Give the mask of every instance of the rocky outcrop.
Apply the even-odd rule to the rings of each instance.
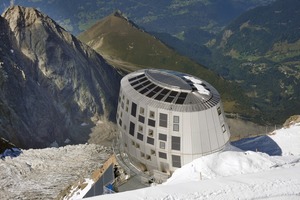
[[[24,148],[35,147],[44,147],[55,141],[61,145],[67,140],[76,143],[87,142],[91,127],[99,120],[103,121],[114,120],[121,76],[116,69],[112,67],[99,55],[90,48],[79,41],[72,35],[67,32],[47,16],[32,8],[26,8],[18,6],[14,6],[7,9],[0,18],[0,132],[0,136]],[[86,123],[90,126],[81,126]]]

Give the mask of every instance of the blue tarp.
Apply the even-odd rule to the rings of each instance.
[[[17,148],[8,148],[10,149],[6,149],[1,155],[0,153],[0,158],[3,159],[4,159],[4,158],[9,156],[10,157],[15,157],[19,156],[22,152],[21,149]]]

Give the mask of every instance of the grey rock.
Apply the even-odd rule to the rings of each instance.
[[[107,63],[102,57],[89,47],[77,40],[74,36],[67,32],[49,17],[32,8],[26,8],[18,6],[14,6],[7,9],[0,18],[0,60],[1,64],[0,71],[0,136],[5,138],[23,148],[45,147],[55,141],[62,146],[67,138],[74,143],[83,143],[87,141],[92,127],[99,120],[114,120],[121,76],[118,71]],[[86,123],[91,126],[82,127],[81,123]]]

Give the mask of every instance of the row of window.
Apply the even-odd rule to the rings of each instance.
[[[175,167],[180,168],[181,166],[181,157],[177,155],[172,155],[172,166]],[[141,157],[151,161],[151,155],[153,156],[156,156],[156,154],[155,150],[151,149],[150,151],[151,154],[152,155],[147,154],[143,153],[145,152],[140,152],[140,155]],[[166,159],[167,159],[167,154],[163,152],[158,152],[159,158]],[[139,144],[134,142],[135,141],[132,141],[132,145],[136,147],[136,148],[140,148],[140,145]]]

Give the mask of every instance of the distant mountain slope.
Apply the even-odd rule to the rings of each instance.
[[[115,116],[119,86],[119,82],[121,78],[116,69],[112,67],[100,56],[93,50],[79,41],[47,16],[34,9],[15,6],[8,9],[0,18],[0,116],[0,136],[23,148],[36,147],[44,147],[55,141],[60,145],[69,140],[73,143],[84,142],[88,140],[91,127],[99,120],[114,120]],[[90,126],[81,126],[82,122]]]
[[[296,113],[300,108],[300,74],[299,70],[300,62],[300,34],[299,30],[300,26],[300,1],[296,0],[279,0],[269,6],[258,7],[243,14],[224,29],[217,39],[211,41],[212,58],[214,63],[212,67],[223,76],[238,82],[247,90],[247,94],[255,101],[255,108],[263,112],[268,114],[266,121],[278,121],[282,123],[284,119]]]
[[[118,9],[123,12],[140,26],[145,28],[147,31],[164,32],[175,34],[187,37],[185,33],[191,30],[199,29],[209,31],[214,31],[218,30],[229,23],[233,19],[250,8],[267,4],[275,0],[187,0],[166,0],[160,1],[138,0],[91,0],[87,1],[77,0],[28,0],[1,0],[0,9],[4,10],[4,7],[13,2],[17,5],[39,8],[43,12],[47,14],[68,30],[77,35],[88,28],[98,20],[108,15]]]
[[[158,39],[139,28],[132,22],[120,14],[120,12],[117,12],[101,20],[89,29],[77,37],[90,46],[107,59],[113,65],[129,71],[141,68],[162,68],[185,72],[199,77],[209,82],[216,87],[222,96],[226,112],[238,112],[253,117],[254,111],[250,109],[250,106],[242,91],[236,85],[226,81],[212,71],[201,65],[185,57],[180,55],[175,51],[167,46]]]

